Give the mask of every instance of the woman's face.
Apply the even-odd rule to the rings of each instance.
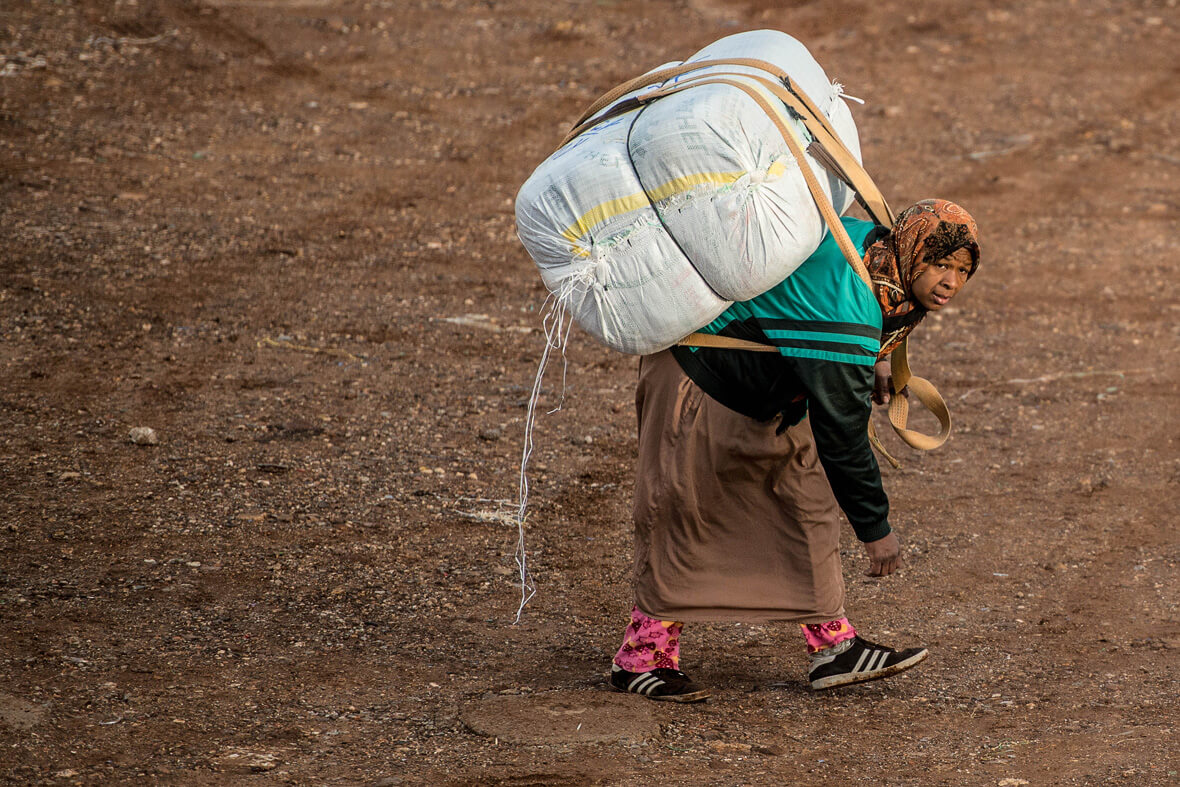
[[[911,289],[914,299],[929,311],[937,311],[947,304],[958,292],[966,281],[971,271],[971,255],[967,249],[959,249],[951,255],[926,265],[913,282]]]

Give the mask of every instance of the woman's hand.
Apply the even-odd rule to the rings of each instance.
[[[874,387],[872,397],[873,402],[879,405],[888,405],[893,393],[893,381],[890,361],[888,358],[878,362],[874,366]],[[902,389],[899,393],[904,396],[908,396],[908,387]]]
[[[895,572],[901,567],[903,562],[899,542],[895,533],[892,532],[883,538],[863,544],[870,558],[870,567],[867,576],[886,576]]]
[[[887,358],[877,362],[874,367],[874,373],[875,377],[872,398],[875,403],[879,405],[887,405],[890,401],[892,386],[891,361]]]

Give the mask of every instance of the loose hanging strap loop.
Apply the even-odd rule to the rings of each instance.
[[[722,84],[738,88],[751,97],[774,123],[799,166],[809,190],[825,222],[845,257],[861,279],[871,288],[872,282],[864,263],[805,157],[801,142],[779,112],[754,85],[731,78],[750,80],[769,91],[800,118],[815,140],[817,158],[854,189],[876,223],[891,229],[895,216],[872,179],[842,143],[826,117],[782,69],[766,61],[744,58],[697,62],[660,70],[634,79],[613,89],[593,103],[576,123],[561,146],[613,113],[622,114],[664,96],[701,85]],[[891,425],[904,442],[919,450],[931,450],[944,444],[951,431],[950,413],[942,397],[928,380],[911,374],[907,355],[907,339],[891,352],[893,387],[898,392],[906,389],[939,420],[940,430],[936,436],[908,429],[909,401],[905,395],[896,392],[891,398],[888,412]],[[630,92],[704,68],[722,65],[742,66],[766,71],[781,80],[781,84],[754,74],[729,72],[697,75],[683,82],[638,96],[598,117],[593,116]],[[750,341],[695,332],[676,343],[685,346],[719,347],[762,352],[777,352],[777,347]],[[868,429],[870,442],[896,468],[899,464],[882,445],[870,420]]]
[[[908,364],[907,351],[908,338],[891,352],[891,366],[894,388],[898,391],[908,388],[909,392],[939,420],[940,430],[937,435],[930,435],[908,428],[909,402],[905,395],[895,395],[891,397],[888,411],[891,424],[899,436],[909,445],[920,450],[932,450],[946,442],[951,430],[951,419],[948,407],[934,385],[924,378],[912,375]]]

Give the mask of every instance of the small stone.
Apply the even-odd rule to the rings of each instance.
[[[499,440],[501,436],[500,429],[490,428],[479,431],[478,435],[479,439],[491,442]]]
[[[756,745],[751,748],[753,752],[767,756],[780,756],[786,753],[785,749],[779,746],[773,745],[768,746]]]
[[[275,754],[264,752],[254,751],[238,748],[233,748],[224,753],[218,760],[218,764],[223,767],[241,772],[258,773],[270,771],[276,768],[281,762]]]
[[[131,443],[138,445],[155,445],[159,443],[159,438],[155,430],[149,427],[135,427],[130,430],[128,436]]]

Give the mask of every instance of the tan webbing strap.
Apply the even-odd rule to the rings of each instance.
[[[889,406],[889,419],[895,431],[909,445],[920,450],[931,450],[942,445],[949,436],[951,429],[951,419],[948,407],[936,388],[926,379],[912,375],[909,368],[907,354],[907,338],[890,354],[894,388],[899,391],[908,387],[910,393],[937,418],[941,428],[937,435],[929,435],[907,428],[909,409],[908,398],[902,395],[892,395]]]
[[[595,100],[583,113],[573,125],[577,127],[607,106],[627,94],[644,87],[666,81],[675,77],[716,63],[718,61],[701,61],[666,68],[651,72],[632,79],[617,86]]]
[[[699,332],[695,332],[676,342],[677,345],[728,349],[734,349],[759,352],[778,352],[777,346],[730,337],[710,334]]]
[[[705,60],[687,63],[651,72],[632,79],[612,89],[595,100],[583,113],[573,125],[577,127],[606,107],[626,95],[647,86],[658,84],[693,71],[716,66],[727,65],[748,67],[766,71],[781,79],[790,80],[789,75],[775,64],[760,59],[750,58],[726,58]],[[803,98],[812,113],[820,117],[820,122],[828,126],[830,132],[834,134],[829,122],[808,98]]]
[[[586,130],[601,122],[604,118],[592,117],[627,94],[648,86],[660,83],[702,68],[718,65],[737,64],[735,60],[709,60],[684,64],[655,71],[635,78],[615,87],[595,100],[583,113],[575,123],[560,145],[559,149]],[[635,97],[638,106],[649,102],[648,95]]]
[[[932,450],[942,445],[949,436],[952,424],[948,407],[936,388],[928,380],[911,375],[908,363],[906,338],[890,355],[892,382],[892,391],[888,408],[888,418],[893,429],[904,442],[917,450]],[[939,435],[932,436],[908,428],[909,400],[906,394],[898,393],[908,388],[907,393],[915,398],[938,419],[940,426]],[[870,420],[868,428],[868,437],[872,446],[895,468],[900,467],[900,462],[890,454],[877,435],[874,423]]]

